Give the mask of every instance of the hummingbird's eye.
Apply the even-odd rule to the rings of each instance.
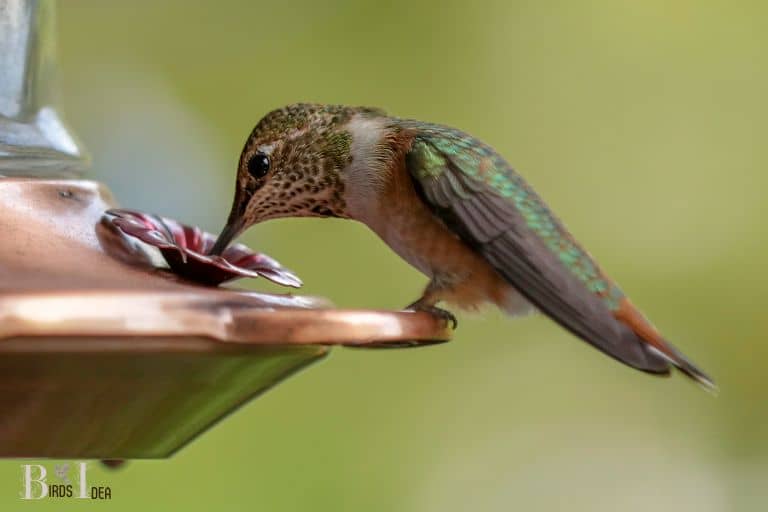
[[[269,170],[270,166],[270,161],[268,156],[263,153],[257,153],[252,156],[247,165],[249,173],[256,179],[263,178]]]

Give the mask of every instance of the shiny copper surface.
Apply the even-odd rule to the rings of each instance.
[[[233,410],[292,373],[326,355],[329,345],[372,346],[405,346],[446,341],[451,333],[443,321],[425,313],[333,309],[325,299],[292,295],[275,295],[195,285],[167,272],[129,264],[104,254],[94,229],[105,210],[115,206],[108,192],[96,182],[83,181],[0,178],[0,231],[4,236],[0,248],[0,456],[124,459],[168,456]]]

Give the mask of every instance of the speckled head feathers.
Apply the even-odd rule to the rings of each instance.
[[[240,157],[236,181],[235,197],[227,225],[215,250],[223,250],[227,243],[250,225],[266,220],[280,217],[347,216],[344,198],[344,185],[339,174],[350,164],[351,135],[344,127],[357,114],[376,116],[384,114],[372,108],[300,103],[274,110],[262,118],[248,137]]]

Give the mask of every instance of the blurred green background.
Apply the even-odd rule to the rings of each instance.
[[[393,114],[457,126],[489,142],[527,177],[603,266],[676,344],[716,378],[722,391],[715,399],[679,376],[659,380],[617,364],[539,316],[509,322],[497,312],[461,316],[454,343],[420,350],[388,351],[335,350],[327,360],[294,377],[230,417],[169,460],[135,462],[116,473],[94,468],[88,479],[112,486],[113,500],[92,505],[111,510],[418,511],[513,510],[630,511],[764,511],[768,502],[768,457],[765,284],[768,100],[768,37],[765,2],[678,1],[414,2],[95,1],[69,0],[59,4],[59,55],[63,112],[94,157],[89,177],[106,182],[123,206],[151,210],[218,231],[229,208],[236,162],[244,139],[263,113],[289,102],[310,101],[380,106]],[[251,229],[242,239],[296,270],[307,283],[303,293],[325,295],[341,306],[398,308],[415,299],[425,281],[362,226],[341,220],[278,220]],[[89,506],[78,501],[47,500],[31,505],[20,500],[20,461],[0,462],[1,510],[36,507],[70,510]],[[277,291],[260,280],[256,289]]]

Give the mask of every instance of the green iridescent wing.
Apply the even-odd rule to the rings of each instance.
[[[603,275],[588,254],[581,248],[538,196],[504,159],[491,148],[473,137],[452,128],[410,121],[399,121],[397,125],[416,132],[411,151],[406,155],[406,165],[422,198],[429,204],[433,212],[467,243],[483,256],[502,276],[541,311],[578,336],[613,357],[635,368],[656,373],[669,372],[667,363],[648,349],[646,344],[626,325],[615,318],[613,313],[622,297],[621,291]]]

